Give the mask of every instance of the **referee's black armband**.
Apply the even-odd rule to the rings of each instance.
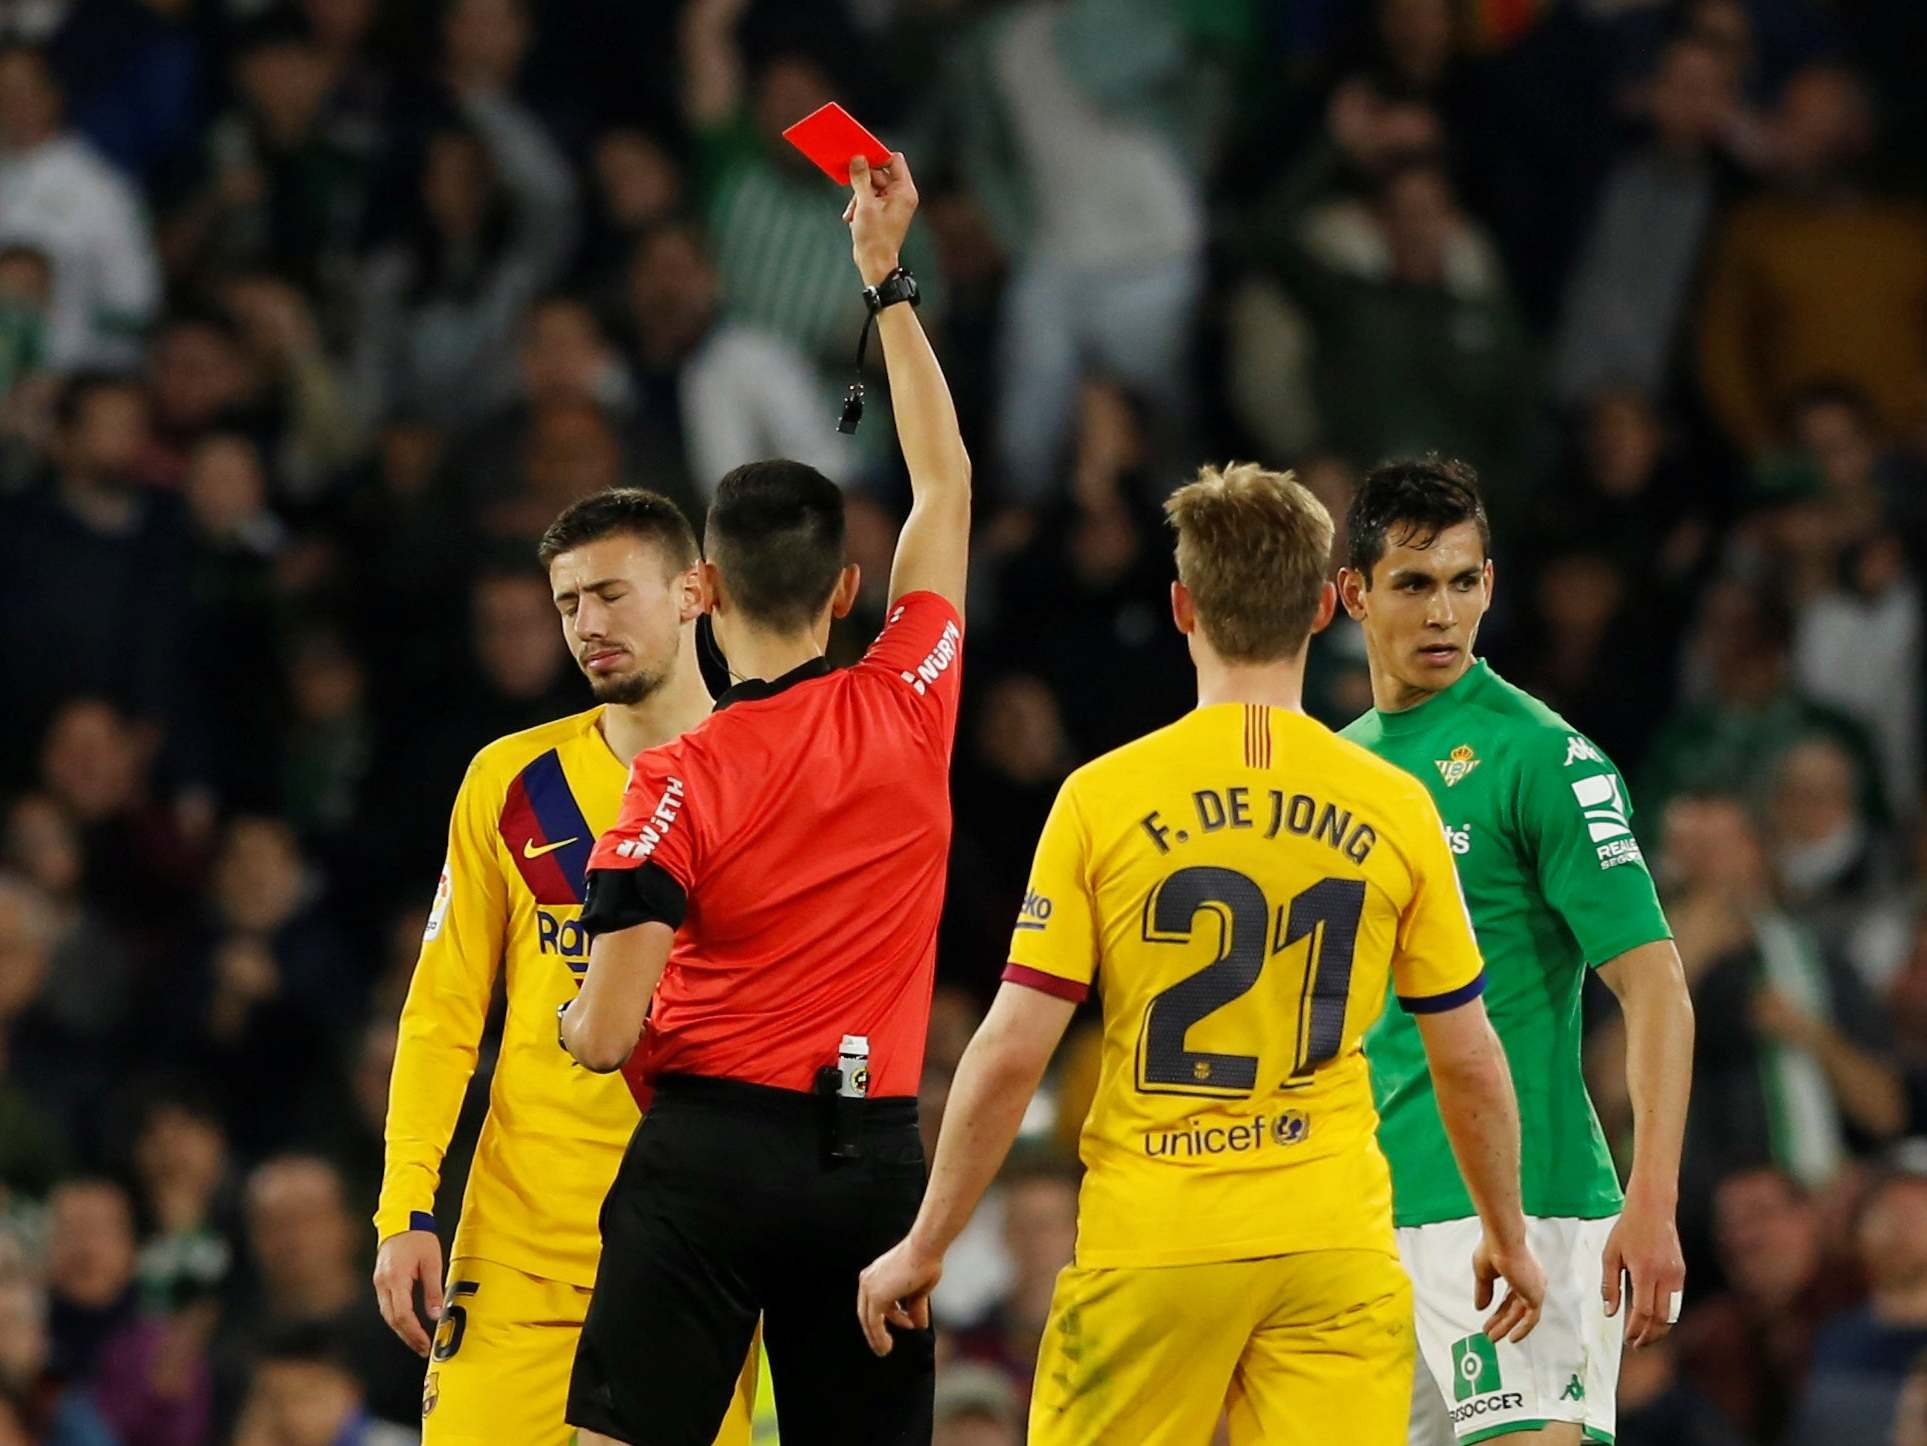
[[[650,861],[634,868],[593,869],[588,872],[587,901],[579,923],[590,937],[620,931],[643,923],[660,922],[674,929],[679,928],[687,912],[687,895],[679,883],[659,865]]]

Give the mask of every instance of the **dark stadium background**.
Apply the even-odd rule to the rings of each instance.
[[[872,632],[904,487],[881,404],[854,442],[831,430],[862,315],[835,192],[771,138],[832,95],[912,157],[924,199],[910,254],[976,462],[979,509],[954,853],[924,1102],[933,1133],[952,1067],[996,981],[1038,826],[1067,769],[1190,706],[1187,658],[1168,622],[1159,499],[1203,458],[1290,464],[1340,513],[1357,472],[1386,454],[1438,448],[1481,469],[1497,525],[1498,590],[1483,649],[1505,676],[1553,701],[1624,766],[1699,1006],[1698,1084],[1680,1208],[1691,1263],[1686,1317],[1670,1345],[1627,1357],[1619,1446],[1890,1446],[1829,1436],[1834,1401],[1897,1398],[1894,1446],[1927,1442],[1927,1167],[1903,1142],[1927,1131],[1927,839],[1922,836],[1922,527],[1927,524],[1927,7],[1914,0],[809,0],[299,0],[3,0],[0,147],[0,1443],[376,1443],[413,1439],[422,1369],[378,1320],[367,1276],[393,1029],[440,863],[447,808],[470,753],[493,737],[585,706],[531,543],[566,501],[617,481],[660,487],[694,509],[727,465],[776,452],[818,461],[849,487],[852,545],[871,587],[837,647],[848,657]],[[1072,1036],[1010,1173],[949,1264],[940,1441],[1013,1443],[1052,1277],[1072,1245],[1075,1127],[1095,1066],[1089,1025]],[[261,1428],[265,1341],[348,1360],[310,1438]],[[1314,643],[1312,708],[1339,724],[1369,702],[1358,633],[1342,622]],[[1621,1145],[1628,1120],[1608,1002],[1590,1036],[1598,1108]],[[472,1118],[454,1150],[441,1218],[452,1225]]]

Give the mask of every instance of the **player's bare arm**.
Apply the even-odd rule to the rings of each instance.
[[[1433,1081],[1441,1118],[1485,1234],[1474,1263],[1477,1307],[1483,1310],[1491,1303],[1495,1280],[1503,1278],[1509,1286],[1507,1296],[1485,1323],[1486,1333],[1495,1340],[1523,1341],[1537,1324],[1545,1298],[1547,1278],[1528,1246],[1520,1186],[1520,1129],[1517,1103],[1503,1050],[1490,1024],[1482,1000],[1476,999],[1455,1008],[1416,1015]]]
[[[591,947],[587,974],[579,996],[561,1013],[559,1031],[562,1044],[581,1066],[597,1073],[613,1073],[628,1059],[641,1035],[651,997],[667,963],[675,931],[661,922],[650,921],[596,936]]]
[[[963,613],[970,518],[971,468],[947,382],[912,306],[901,304],[885,307],[875,317],[885,356],[898,438],[911,483],[914,501],[900,534],[890,581],[890,601],[917,590],[937,593]],[[888,164],[873,171],[861,156],[851,160],[852,199],[844,215],[851,228],[853,257],[866,288],[878,286],[898,267],[901,247],[918,203],[916,188],[903,154],[893,153]]]
[[[929,1325],[929,1296],[941,1277],[943,1256],[965,1225],[1007,1155],[1042,1076],[1076,1009],[1075,1003],[1021,984],[1005,983],[963,1056],[952,1084],[927,1191],[910,1235],[861,1272],[857,1304],[858,1319],[873,1351],[883,1357],[893,1348],[889,1327],[923,1328]]]
[[[1602,1262],[1602,1292],[1609,1315],[1617,1315],[1622,1301],[1622,1273],[1629,1278],[1627,1341],[1636,1348],[1664,1339],[1676,1318],[1675,1295],[1684,1288],[1685,1268],[1676,1222],[1679,1171],[1690,1089],[1695,1021],[1680,956],[1671,940],[1659,940],[1630,949],[1599,968],[1598,974],[1617,996],[1625,1019],[1627,1085],[1634,1116],[1635,1147],[1623,1212],[1607,1243]]]

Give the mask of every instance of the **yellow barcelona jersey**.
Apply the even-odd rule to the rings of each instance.
[[[589,854],[599,834],[614,824],[628,773],[600,730],[598,708],[497,740],[475,756],[454,803],[445,865],[402,1016],[386,1126],[386,1161],[376,1226],[379,1237],[429,1225],[443,1157],[463,1102],[498,973],[503,977],[508,1010],[486,1118],[472,1163],[452,1255],[496,1262],[541,1278],[591,1288],[600,1250],[598,1213],[639,1115],[621,1074],[596,1075],[577,1067],[557,1042],[556,1007],[575,996],[586,969],[589,943],[579,924]]]
[[[1409,1010],[1444,1009],[1477,997],[1483,969],[1436,809],[1421,783],[1297,712],[1236,703],[1205,707],[1074,772],[1062,787],[1041,838],[1005,978],[1076,999],[1093,984],[1101,994],[1104,1036],[1099,1083],[1079,1144],[1085,1167],[1076,1253],[1080,1267],[1127,1267],[1224,1261],[1316,1249],[1394,1249],[1389,1174],[1375,1141],[1376,1117],[1360,1038],[1383,1009],[1390,981]]]

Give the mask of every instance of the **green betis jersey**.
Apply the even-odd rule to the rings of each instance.
[[[1486,967],[1486,1007],[1509,1060],[1521,1114],[1523,1205],[1529,1216],[1599,1218],[1618,1211],[1622,1199],[1615,1171],[1581,1074],[1581,993],[1585,969],[1670,934],[1630,821],[1631,805],[1618,771],[1594,745],[1551,709],[1498,677],[1481,660],[1451,687],[1404,713],[1369,712],[1342,731],[1346,737],[1423,780],[1439,807]],[[1475,1212],[1442,1128],[1418,1028],[1406,1012],[1389,1006],[1364,1040],[1381,1120],[1379,1141],[1392,1166],[1397,1225],[1410,1226],[1468,1217]]]

